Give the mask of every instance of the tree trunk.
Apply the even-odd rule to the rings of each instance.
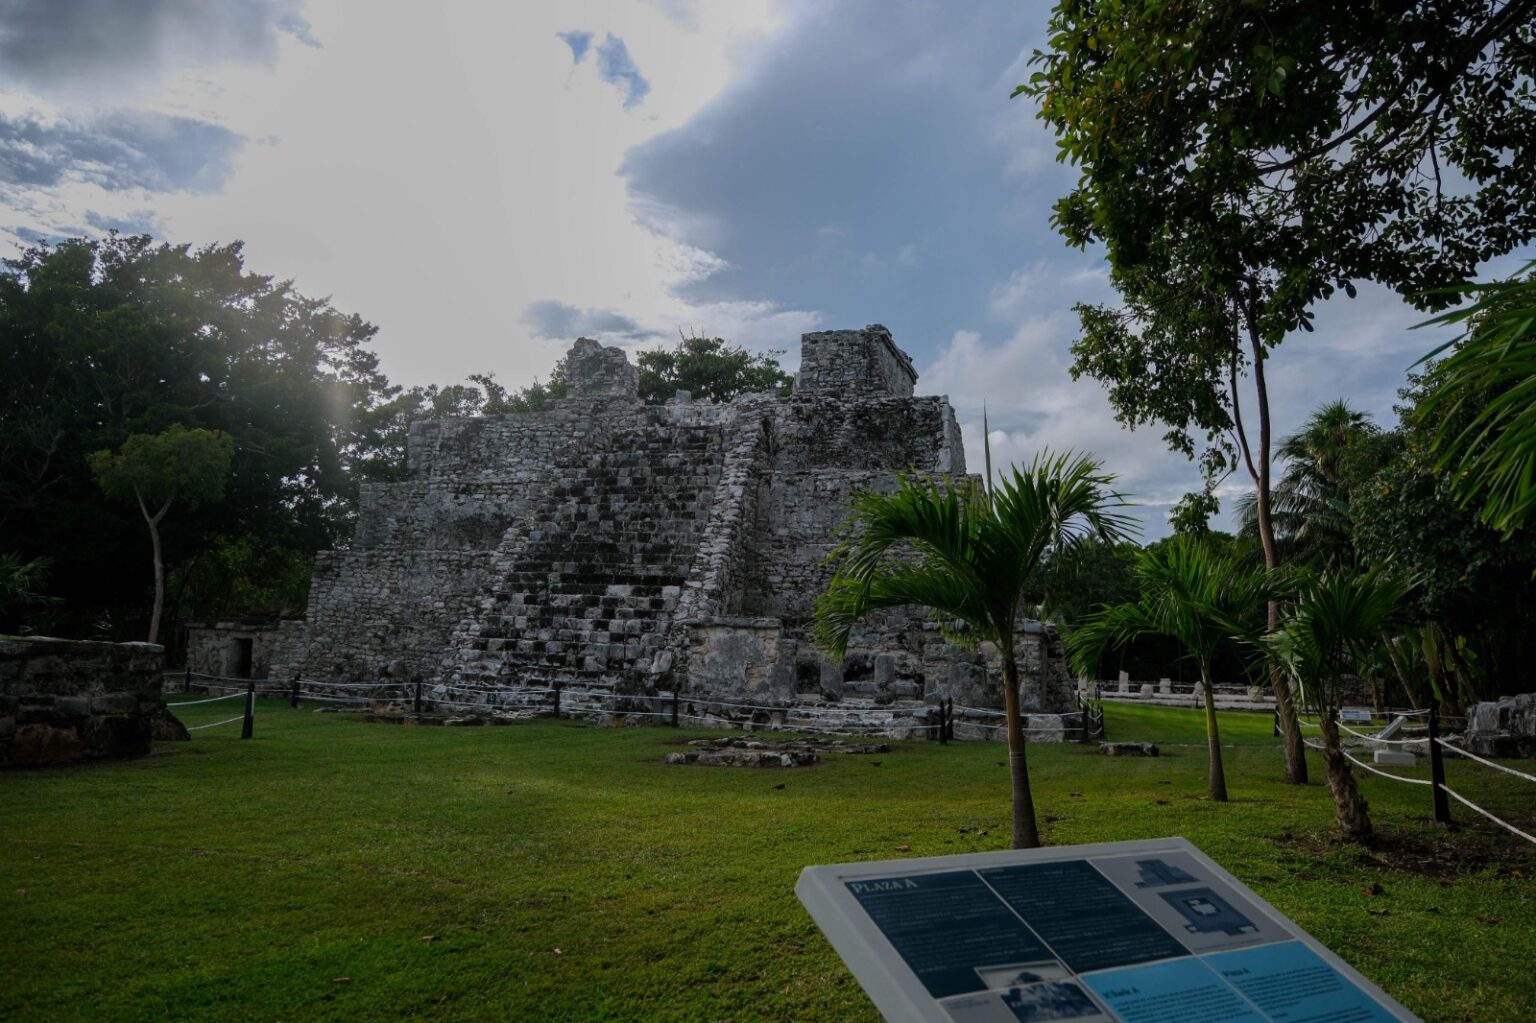
[[[168,499],[155,515],[150,514],[141,494],[136,489],[135,494],[151,535],[155,592],[147,642],[158,643],[158,635],[164,599],[164,576],[161,543],[158,531],[158,524],[164,516],[171,503]]]
[[[1259,453],[1256,467],[1250,466],[1255,475],[1257,525],[1267,569],[1273,571],[1279,567],[1280,561],[1271,518],[1271,422],[1264,368],[1264,348],[1257,331],[1256,315],[1251,305],[1245,304],[1244,308],[1253,362],[1260,430]],[[1297,721],[1294,694],[1284,672],[1273,665],[1269,671],[1283,738],[1286,779],[1293,784],[1306,784],[1309,778],[1301,729]],[[1267,609],[1267,627],[1269,632],[1278,631],[1280,618],[1278,601],[1269,601]]]
[[[1360,792],[1348,761],[1342,751],[1339,732],[1333,716],[1338,712],[1332,707],[1326,707],[1319,717],[1324,741],[1324,758],[1328,785],[1335,808],[1338,827],[1343,837],[1349,840],[1364,843],[1371,839],[1373,832],[1366,801]]]
[[[1024,735],[1020,713],[1019,680],[1013,637],[1009,636],[1000,644],[1003,664],[1005,708],[1009,767],[1012,787],[1012,848],[1037,848],[1041,845],[1028,775]]]
[[[1409,675],[1394,641],[1391,637],[1383,636],[1387,652],[1410,709],[1415,710],[1421,709],[1413,689]]]
[[[1225,780],[1218,723],[1208,664],[1202,660],[1200,667],[1208,741],[1209,763],[1209,794],[1211,801],[1228,802],[1228,794]]]

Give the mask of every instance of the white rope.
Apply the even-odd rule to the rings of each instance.
[[[1397,745],[1426,741],[1424,736],[1401,739],[1392,739],[1382,738],[1357,731],[1340,722],[1334,722],[1340,729],[1354,736],[1374,742]]]
[[[187,732],[216,727],[243,720],[244,714],[221,721],[187,728]]]
[[[1443,784],[1438,787],[1444,792],[1488,819],[1501,826],[1518,836],[1536,845],[1536,838],[1492,814],[1467,799],[1447,786]]]
[[[348,703],[370,703],[375,701],[372,698],[366,697],[330,697],[301,693],[299,697],[301,701],[314,701]]]
[[[1338,752],[1352,763],[1365,770],[1391,780],[1418,785],[1432,785],[1431,781],[1424,779],[1414,779],[1382,771],[1371,765],[1363,762],[1352,756],[1346,751],[1342,749]],[[1326,752],[1325,746],[1307,740],[1303,740],[1308,747],[1321,751]]]
[[[165,705],[171,708],[203,704],[237,698],[242,698],[246,695],[243,691],[222,696],[212,697],[207,699],[173,702],[166,701]]]
[[[1536,782],[1536,776],[1496,763],[1446,742],[1444,739],[1437,737],[1435,741],[1443,748],[1488,766],[1531,782]]]
[[[301,686],[317,686],[329,688],[355,689],[382,688],[406,688],[415,684],[408,682],[384,683],[351,683],[331,682],[301,678],[298,681]]]

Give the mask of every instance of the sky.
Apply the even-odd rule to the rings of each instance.
[[[1008,98],[1044,37],[1046,5],[986,0],[960,5],[902,0],[537,0],[384,4],[343,0],[0,0],[0,256],[41,241],[122,230],[193,245],[244,240],[248,269],[279,277],[377,325],[380,365],[399,384],[452,383],[486,370],[511,387],[542,379],[579,334],[634,349],[674,342],[681,333],[721,337],[796,365],[801,332],[884,323],[919,368],[918,392],[948,395],[959,414],[971,467],[980,468],[984,404],[996,464],[1027,460],[1043,448],[1094,452],[1136,499],[1148,539],[1165,534],[1167,508],[1202,482],[1196,466],[1165,448],[1159,429],[1123,430],[1096,382],[1069,376],[1076,301],[1114,301],[1101,254],[1070,249],[1047,223],[1052,202],[1075,182],[1029,100]],[[1438,342],[1411,308],[1379,288],[1319,308],[1316,333],[1287,340],[1270,364],[1276,431],[1293,431],[1317,405],[1341,396],[1387,425],[1407,368]],[[1218,492],[1229,498],[1247,488],[1236,476]]]

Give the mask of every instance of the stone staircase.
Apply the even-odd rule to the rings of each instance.
[[[723,436],[718,426],[671,424],[652,420],[609,450],[587,451],[581,464],[561,465],[559,479],[529,521],[533,527],[510,537],[498,556],[495,589],[481,600],[479,611],[455,631],[456,660],[447,676],[461,685],[542,686],[559,679],[570,688],[638,692],[649,688],[648,679],[669,667],[665,633],[697,551],[723,463]]]

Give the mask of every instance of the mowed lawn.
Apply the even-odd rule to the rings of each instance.
[[[792,889],[804,864],[1003,849],[1008,842],[1007,777],[1001,745],[899,743],[886,755],[833,758],[813,769],[777,771],[664,766],[661,757],[688,733],[658,728],[602,729],[571,721],[473,728],[391,726],[264,703],[253,741],[239,741],[237,727],[213,729],[137,761],[0,775],[0,1018],[24,1020],[364,1020],[368,1019],[876,1021],[873,1008],[797,902]],[[1160,759],[1107,759],[1090,747],[1031,746],[1029,762],[1047,839],[1058,844],[1184,835],[1426,1020],[1531,1021],[1536,997],[1536,849],[1455,809],[1466,826],[1446,834],[1429,823],[1428,789],[1363,779],[1383,841],[1372,851],[1330,840],[1331,808],[1320,777],[1305,789],[1284,785],[1267,715],[1224,715],[1231,804],[1205,801],[1203,730],[1197,711],[1108,706],[1110,738],[1171,742]],[[1453,763],[1452,784],[1529,830],[1536,826],[1536,787],[1472,764]],[[183,712],[193,724],[227,715],[201,707]]]

